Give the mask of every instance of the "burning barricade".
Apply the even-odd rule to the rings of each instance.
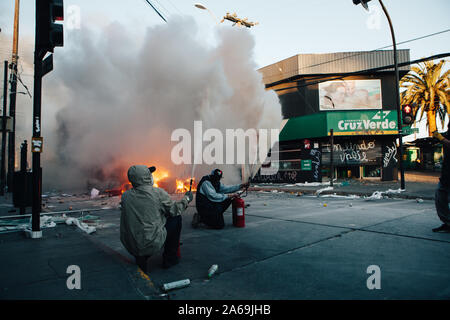
[[[159,170],[152,173],[154,183],[154,187],[162,188],[163,189],[170,194],[178,194],[185,193],[189,191],[196,192],[196,187],[195,178],[193,178],[191,184],[191,178],[179,179],[171,176],[169,172],[163,169],[157,169]],[[123,183],[121,187],[110,189],[104,191],[107,195],[111,197],[120,196],[126,191],[132,188],[132,185],[128,182]]]

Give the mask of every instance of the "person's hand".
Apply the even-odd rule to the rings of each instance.
[[[433,137],[439,140],[439,141],[443,141],[445,138],[441,135],[443,134],[440,134],[437,130],[433,132]]]
[[[248,189],[250,185],[250,183],[248,182],[244,184],[242,184],[240,185],[240,189]]]
[[[237,195],[239,194],[234,193],[233,194],[229,194],[227,195],[229,199],[233,199],[239,196]]]
[[[190,191],[189,191],[185,193],[185,196],[188,201],[188,203],[192,202],[193,200],[193,193]]]

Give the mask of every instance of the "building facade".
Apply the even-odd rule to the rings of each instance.
[[[267,89],[276,90],[282,106],[283,123],[278,147],[272,150],[272,160],[268,165],[278,169],[278,173],[270,176],[258,174],[254,179],[259,182],[321,182],[324,177],[329,178],[331,168],[334,168],[334,178],[374,178],[386,181],[397,179],[397,166],[400,159],[396,141],[398,133],[398,118],[396,104],[395,77],[392,51],[373,51],[324,54],[300,54],[260,69]],[[409,72],[409,50],[398,50],[400,78]],[[330,135],[333,131],[333,148]]]

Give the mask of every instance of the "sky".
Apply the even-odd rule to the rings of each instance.
[[[197,9],[192,1],[180,0],[152,0],[152,2],[169,21],[171,15],[188,15],[195,19],[206,39],[213,41],[213,33],[217,23],[227,12],[236,13],[240,17],[260,23],[251,30],[256,40],[255,59],[260,67],[271,64],[299,53],[318,53],[369,50],[380,48],[392,43],[387,21],[377,1],[368,2],[372,12],[367,12],[360,6],[355,6],[351,0],[293,0],[267,1],[246,0],[210,1],[205,0],[201,2],[209,11]],[[85,26],[94,28],[116,20],[138,37],[144,34],[146,27],[165,23],[144,0],[65,0],[66,20],[66,29],[75,12],[67,12],[72,6],[79,9],[80,32]],[[450,2],[446,0],[384,0],[394,25],[397,43],[422,36],[449,29],[448,11],[450,13]],[[412,59],[450,51],[450,32],[399,46],[410,50]],[[3,40],[3,35],[12,34],[13,26],[14,0],[0,0],[0,27],[2,31],[0,54],[8,53],[10,49]],[[20,35],[32,38],[34,34],[34,0],[21,0],[21,13]],[[65,41],[72,41],[67,35]]]
[[[320,53],[373,50],[392,44],[388,23],[377,1],[373,0],[369,3],[370,11],[365,11],[360,5],[356,6],[349,0],[281,0],[277,1],[235,0],[222,1],[204,0],[200,3],[209,9],[201,10],[194,6],[195,2],[183,0],[151,0],[169,22],[176,15],[190,16],[198,26],[198,33],[205,43],[214,46],[218,29],[231,22],[218,23],[227,12],[236,13],[239,17],[260,23],[250,30],[255,42],[253,56],[257,67],[262,67],[301,53]],[[65,47],[56,49],[54,54],[63,56],[65,51],[74,44],[80,33],[87,29],[99,31],[114,22],[119,24],[137,43],[144,39],[147,28],[166,24],[144,0],[64,0],[65,14]],[[450,0],[383,0],[394,25],[397,43],[450,29],[450,21],[447,16],[450,11]],[[34,0],[20,0],[20,34],[19,53],[20,59],[19,70],[24,83],[32,92],[33,84],[32,60],[34,47]],[[411,60],[446,52],[450,52],[450,31],[435,36],[401,45],[399,49],[410,49]],[[14,4],[16,0],[0,0],[0,61],[10,60],[12,43]],[[18,123],[20,124],[26,113],[31,113],[32,100],[22,93],[18,99]],[[45,80],[54,76],[50,73]],[[236,49],[232,44],[230,50]],[[179,50],[184,51],[180,45]]]

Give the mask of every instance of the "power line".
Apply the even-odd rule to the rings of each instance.
[[[145,0],[153,9],[163,20],[163,21],[167,23],[167,21],[163,16],[155,7],[150,1],[151,0]]]
[[[395,67],[394,65],[385,66],[369,69],[357,71],[353,72],[343,73],[333,78],[328,78],[324,80],[315,81],[313,82],[295,86],[286,88],[275,89],[273,90],[277,92],[292,89],[298,88],[305,87],[329,81],[341,79],[351,76],[379,71],[387,69],[391,69]],[[419,59],[412,61],[401,63],[398,64],[398,67],[414,64],[430,60],[434,60],[450,56],[450,53],[444,53],[442,54],[435,55],[425,58]],[[265,87],[268,88],[269,84]],[[323,78],[327,77],[325,75]],[[291,82],[296,80],[292,80]]]
[[[178,9],[179,8],[175,6],[172,2],[173,1],[168,0],[169,4],[174,8],[175,8],[176,11],[178,11],[178,13],[183,14],[183,12],[182,11]]]
[[[391,45],[384,46],[370,51],[364,51],[356,53],[343,57],[330,60],[316,64],[303,67],[298,69],[298,71],[305,69],[311,68],[329,63],[346,59],[359,56],[365,54],[389,48],[393,46],[393,44],[389,44]],[[450,29],[446,29],[441,31],[429,34],[415,38],[407,40],[402,42],[398,42],[397,45],[405,44],[408,43],[427,38],[441,34],[446,33],[450,31]],[[285,72],[280,75],[283,75],[287,73],[288,72]]]
[[[161,11],[164,11],[166,15],[170,16],[171,14],[171,13],[159,0],[153,0],[156,1],[156,2],[161,9],[164,9]]]
[[[320,63],[299,69],[300,70],[302,69],[314,67],[333,62],[353,57],[358,56],[364,54],[366,54],[366,52],[360,52],[345,57],[334,59],[326,62]],[[450,29],[447,29],[442,31],[430,34],[412,39],[397,43],[397,45],[408,43],[426,38],[440,34],[445,33],[450,31]],[[368,52],[373,52],[389,48],[393,46],[393,44],[385,46],[370,51]]]

